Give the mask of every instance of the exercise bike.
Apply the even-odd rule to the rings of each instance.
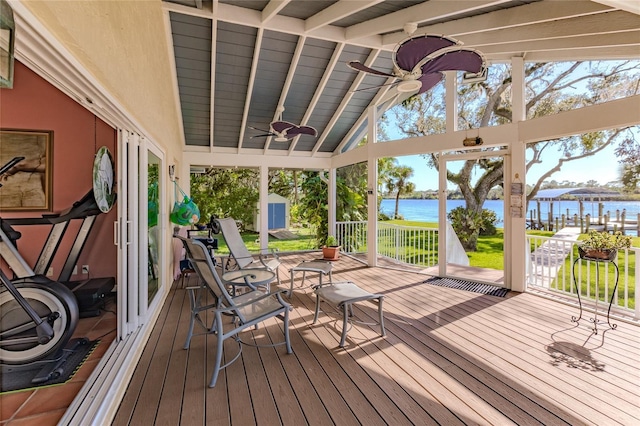
[[[21,235],[4,222],[0,224],[0,254],[18,277],[12,280],[0,268],[0,364],[29,364],[54,356],[65,347],[75,330],[79,316],[78,304],[74,295],[67,287],[40,274],[35,274],[18,252],[14,243]],[[16,157],[0,168],[0,178],[21,161],[25,157]]]

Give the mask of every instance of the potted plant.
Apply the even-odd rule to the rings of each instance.
[[[618,249],[629,248],[632,240],[630,236],[625,236],[619,231],[612,234],[605,231],[590,231],[586,239],[582,240],[577,247],[581,258],[591,260],[612,260],[616,259]]]
[[[328,235],[325,244],[322,248],[323,254],[323,258],[326,260],[337,260],[339,256],[340,248],[338,241],[334,235]]]

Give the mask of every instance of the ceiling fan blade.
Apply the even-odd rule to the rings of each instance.
[[[254,135],[249,137],[252,138],[265,137],[276,136],[276,134],[274,133],[265,133],[267,134]]]
[[[464,48],[459,48],[461,49],[446,52],[439,56],[425,63],[422,67],[423,74],[445,71],[462,71],[474,73],[478,73],[483,69],[485,61],[483,57],[477,51]]]
[[[270,124],[271,127],[275,132],[280,134],[296,126],[295,124],[285,121],[275,121]]]
[[[384,84],[380,85],[361,88],[354,90],[350,91],[350,93],[361,92],[359,91],[376,90],[385,87],[390,86],[394,86],[398,84],[402,80],[398,80],[391,83]]]
[[[416,94],[420,94],[425,92],[429,90],[439,83],[444,77],[444,74],[439,72],[433,73],[425,74],[417,79],[423,83],[421,87]]]
[[[441,36],[431,35],[421,35],[409,38],[400,43],[393,56],[394,63],[401,69],[410,72],[421,61],[426,57],[441,49],[456,45],[459,41]]]
[[[371,74],[390,77],[396,77],[395,75],[385,72],[376,70],[367,66],[366,66],[358,61],[351,61],[347,63],[347,66],[357,71],[362,71]]]
[[[251,126],[248,126],[250,129],[260,131],[266,133],[270,133],[270,130],[267,130]]]
[[[317,136],[317,132],[315,128],[308,126],[297,126],[292,128],[287,131],[287,136],[290,137],[296,136],[300,134],[303,134],[313,136]]]

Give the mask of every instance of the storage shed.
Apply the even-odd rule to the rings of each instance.
[[[290,203],[288,199],[279,195],[271,192],[268,196],[268,230],[277,229],[288,229],[290,224]],[[256,209],[256,214],[254,215],[253,230],[256,232],[260,232],[260,220],[259,203]]]

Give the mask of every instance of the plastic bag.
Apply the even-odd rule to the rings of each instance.
[[[190,197],[186,195],[184,191],[178,186],[177,182],[174,181],[174,190],[175,202],[172,210],[170,214],[170,221],[173,223],[184,226],[194,224],[198,222],[200,218],[200,214],[198,206],[193,201]],[[181,195],[182,201],[178,201]],[[179,197],[178,190],[180,195]]]

